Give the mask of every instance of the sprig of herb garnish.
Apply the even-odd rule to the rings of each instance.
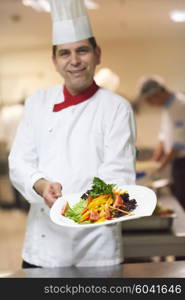
[[[93,198],[95,198],[99,196],[99,195],[106,194],[111,194],[112,192],[113,187],[115,187],[115,184],[106,184],[104,181],[97,177],[94,177],[93,182],[92,189],[90,191],[90,196]]]

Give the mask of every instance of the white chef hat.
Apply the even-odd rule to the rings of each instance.
[[[84,0],[49,0],[51,8],[51,12],[53,32],[52,37],[53,35],[53,45],[56,45],[74,42],[89,38],[93,36],[92,31],[87,12]]]

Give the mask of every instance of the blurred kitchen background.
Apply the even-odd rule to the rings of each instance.
[[[139,228],[137,223],[123,225],[123,237],[125,245],[125,257],[128,262],[150,261],[151,259],[156,262],[162,259],[170,261],[180,258],[185,250],[185,215],[183,210],[171,194],[171,183],[169,167],[162,173],[152,175],[152,165],[143,163],[150,159],[153,150],[157,142],[157,137],[160,125],[160,108],[151,108],[145,104],[139,107],[134,100],[137,94],[138,79],[143,76],[158,75],[162,77],[170,90],[185,92],[185,14],[185,0],[86,0],[94,34],[103,51],[102,62],[97,70],[96,79],[99,84],[112,90],[127,98],[133,106],[137,124],[137,135],[138,163],[138,172],[143,173],[137,183],[148,185],[156,191],[161,205],[173,212],[169,218],[150,220],[146,222]],[[25,98],[37,89],[61,82],[61,78],[55,71],[51,58],[51,23],[50,16],[47,11],[47,1],[25,0],[0,0],[0,134],[0,270],[14,270],[21,267],[21,252],[27,215],[29,204],[12,188],[8,176],[7,158],[16,129],[21,118]],[[137,248],[137,254],[133,250]]]

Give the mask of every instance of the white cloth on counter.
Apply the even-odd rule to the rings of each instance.
[[[91,98],[77,105],[71,106],[58,112],[53,112],[53,105],[64,100],[61,84],[38,91],[26,101],[24,115],[17,132],[9,158],[10,177],[13,184],[31,204],[28,220],[23,252],[23,259],[30,263],[46,267],[69,266],[73,265],[80,266],[92,266],[117,264],[123,261],[121,229],[119,225],[101,226],[95,229],[67,229],[52,223],[49,217],[49,209],[42,198],[33,189],[33,185],[38,179],[42,178],[61,183],[63,188],[63,194],[80,192],[84,193],[91,185],[94,176],[101,177],[106,183],[127,184],[133,184],[135,180],[135,123],[132,109],[127,100],[105,89],[100,88]]]
[[[159,140],[163,143],[165,152],[167,153],[174,149],[178,150],[177,158],[178,157],[184,157],[185,155],[185,95],[181,93],[177,93],[172,95],[172,96],[167,103],[162,112],[161,127],[159,135]]]

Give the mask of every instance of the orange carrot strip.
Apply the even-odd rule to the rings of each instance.
[[[88,211],[88,208],[87,207],[85,208],[84,209],[81,213],[81,215],[82,215]]]
[[[110,208],[115,209],[126,214],[130,215],[131,216],[135,214],[131,213],[130,213],[124,210],[111,206],[110,207]]]
[[[89,215],[79,221],[79,223],[83,223],[85,221],[89,220],[90,214]]]

